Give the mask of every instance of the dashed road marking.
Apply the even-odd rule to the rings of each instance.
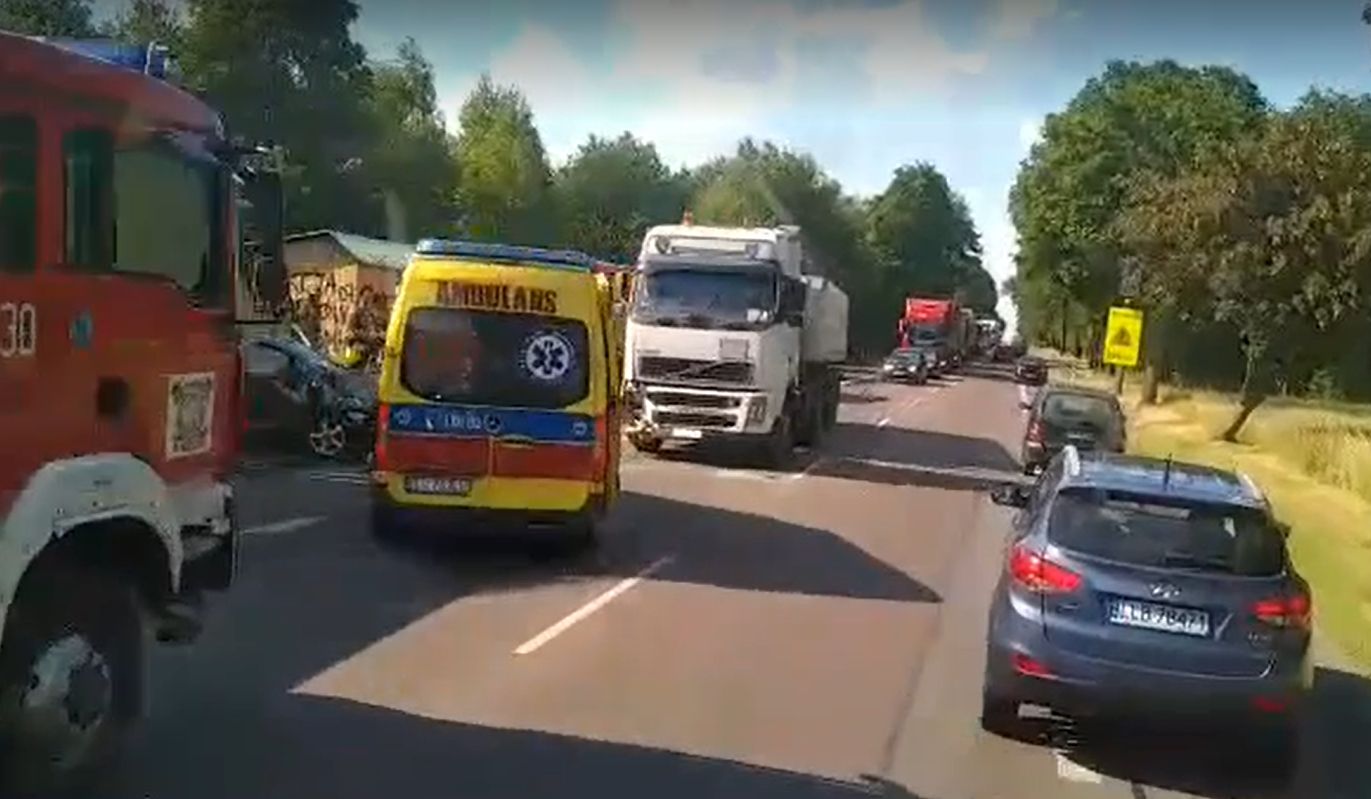
[[[367,474],[355,472],[307,472],[304,476],[308,479],[323,482],[331,482],[355,485],[369,485],[371,481]]]
[[[327,517],[319,516],[312,516],[287,519],[276,522],[248,527],[241,530],[241,534],[245,536],[283,534],[306,528],[323,521]]]
[[[888,417],[883,417],[878,421],[876,426],[879,428],[882,428],[886,426],[890,423],[891,419],[887,416]]]
[[[589,601],[513,650],[513,654],[517,656],[531,654],[579,622],[590,616],[616,598],[634,587],[643,580],[673,560],[674,556],[668,555],[660,558],[633,576],[624,579],[614,586]]]
[[[1056,764],[1058,777],[1069,782],[1099,784],[1103,781],[1102,775],[1094,771],[1072,761],[1060,753],[1055,753]]]

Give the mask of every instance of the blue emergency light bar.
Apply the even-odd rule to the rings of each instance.
[[[52,37],[33,37],[38,40],[87,57],[165,81],[171,81],[177,78],[175,62],[166,46],[155,43],[143,45],[132,45],[104,39],[79,39]]]
[[[543,265],[582,270],[592,270],[596,260],[584,253],[568,250],[557,250],[493,243],[427,238],[419,241],[415,252],[420,255],[444,256],[475,260]]]

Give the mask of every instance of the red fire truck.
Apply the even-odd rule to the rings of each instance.
[[[239,442],[241,365],[236,330],[240,305],[281,307],[285,287],[280,255],[280,178],[227,141],[219,114],[165,78],[165,52],[156,47],[130,48],[99,42],[45,41],[0,32],[0,562],[0,795],[80,781],[104,762],[142,706],[145,639],[180,643],[196,636],[204,592],[224,589],[233,581],[239,548],[230,478]],[[256,210],[256,274],[245,259],[245,207]]]

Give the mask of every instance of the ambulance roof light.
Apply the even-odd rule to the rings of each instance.
[[[596,262],[592,257],[580,252],[568,250],[557,250],[493,243],[427,238],[419,241],[415,252],[420,255],[453,257],[468,260],[539,265],[590,271]]]

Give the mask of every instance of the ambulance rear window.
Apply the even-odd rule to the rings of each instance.
[[[584,399],[589,391],[588,334],[584,323],[541,315],[440,308],[417,308],[408,315],[400,366],[400,380],[409,391],[432,401],[472,404],[552,409],[568,406]]]

